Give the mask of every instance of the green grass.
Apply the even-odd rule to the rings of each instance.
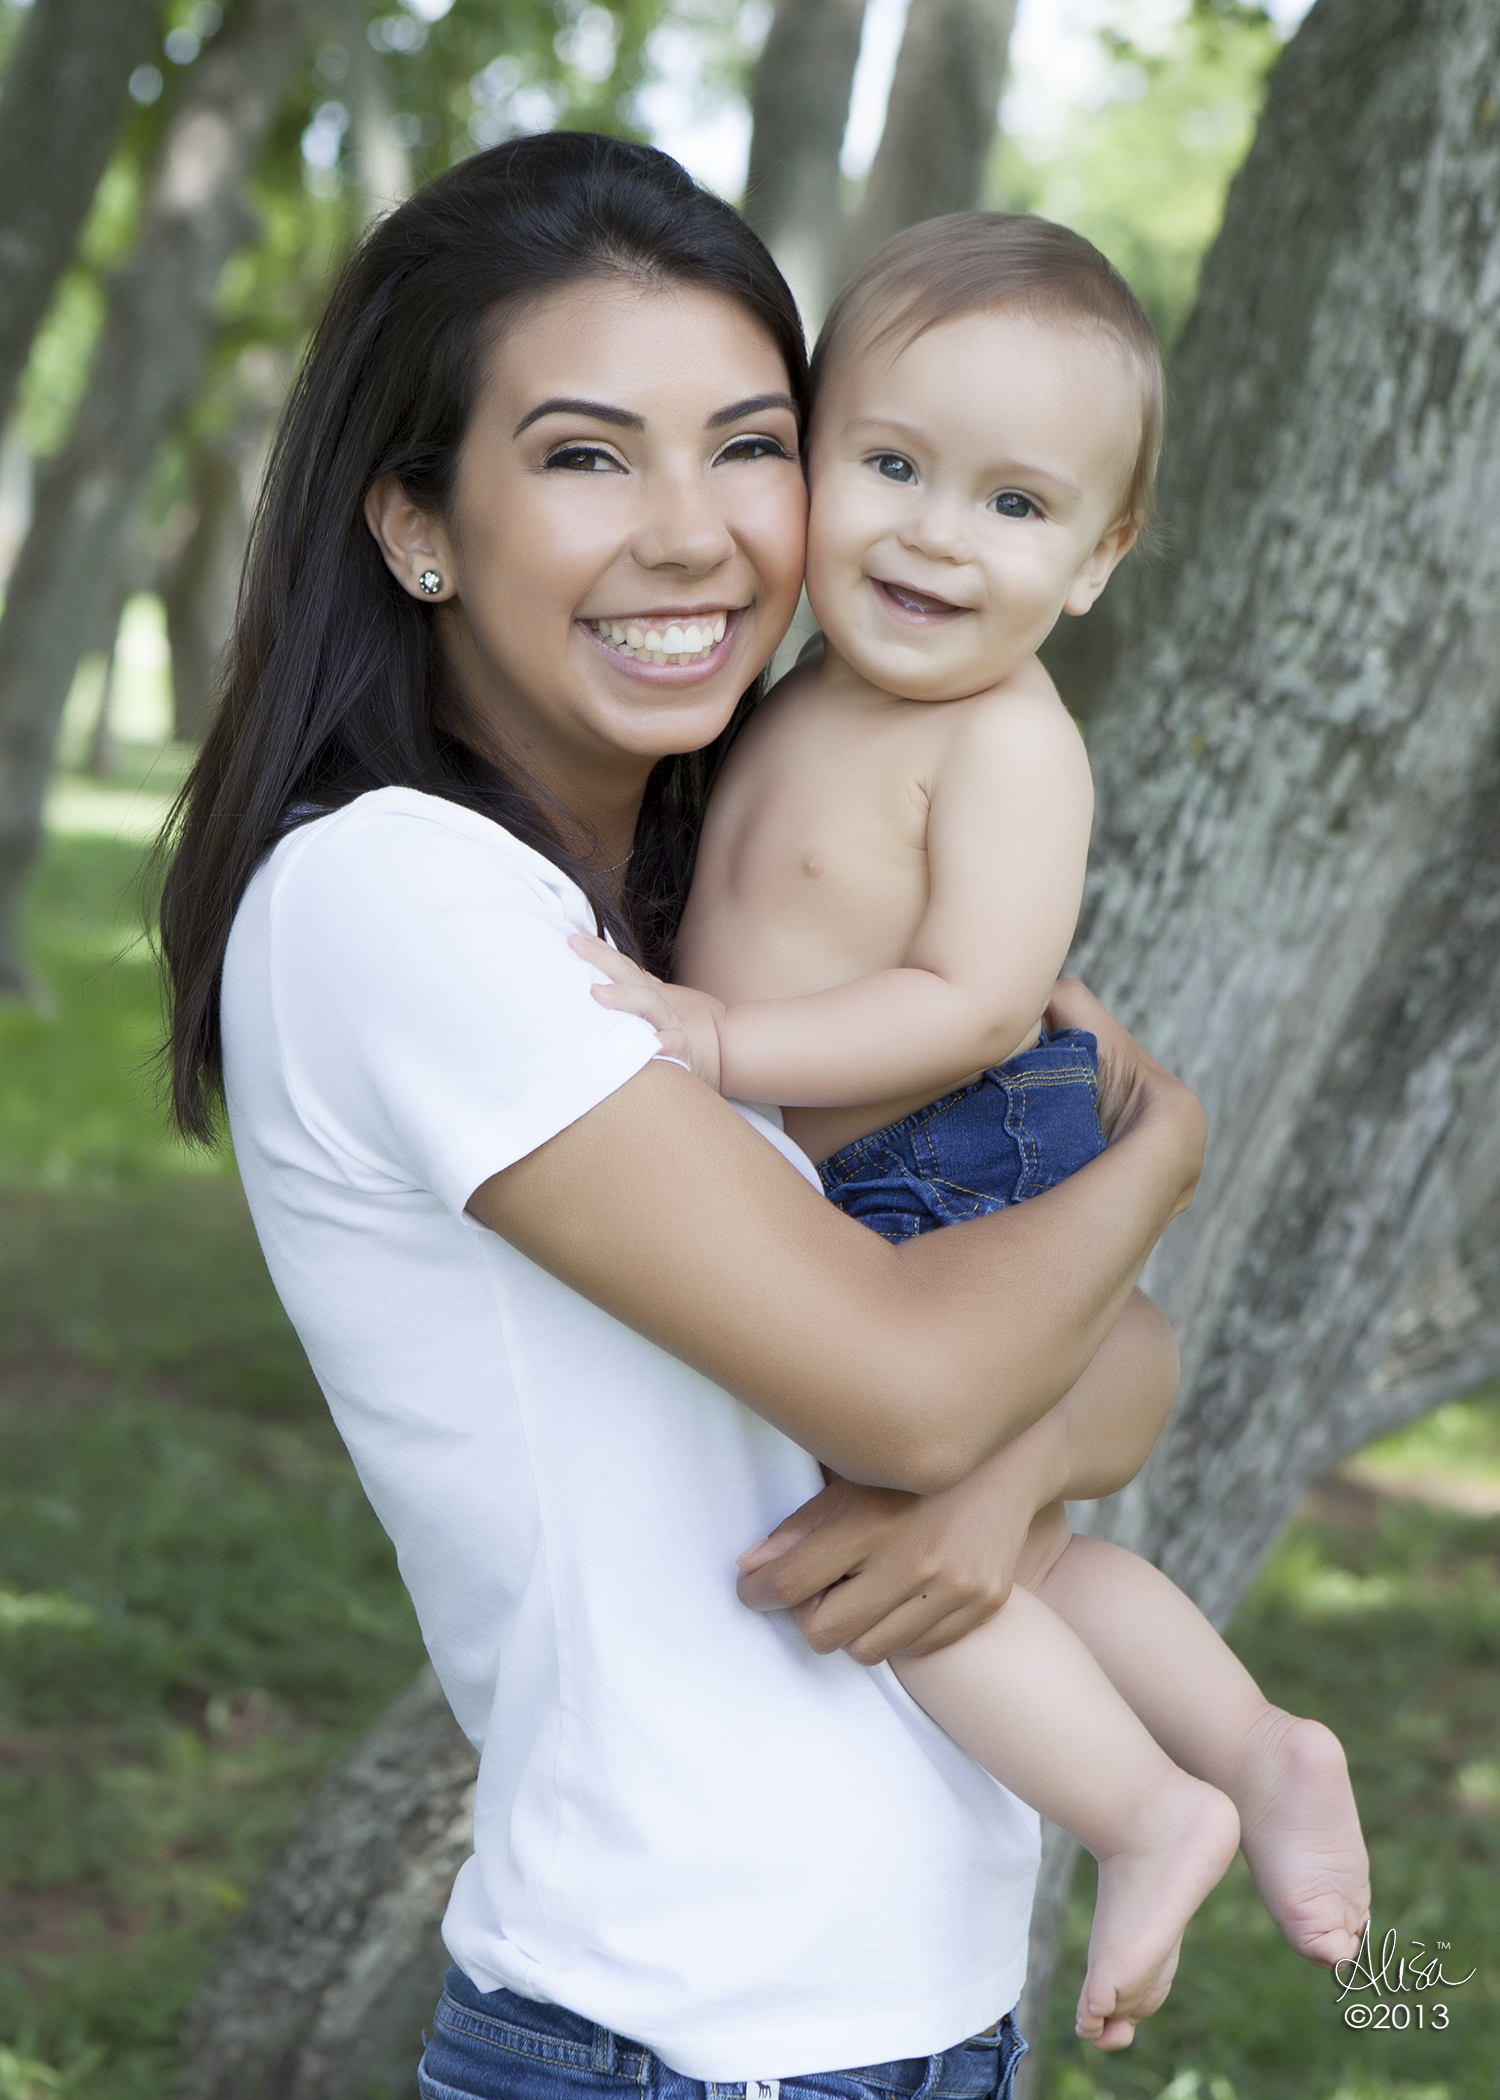
[[[409,1604],[263,1270],[229,1159],[190,1155],[163,1135],[149,1062],[158,1023],[154,973],[133,916],[138,845],[81,834],[55,839],[32,903],[33,949],[55,995],[54,1017],[0,1011],[0,2100],[161,2100],[182,2015],[222,1931],[327,1765],[407,1678],[421,1657]],[[1282,1541],[1235,1624],[1234,1641],[1276,1698],[1334,1724],[1349,1747],[1375,1855],[1377,1918],[1405,1938],[1446,1939],[1474,1982],[1452,1993],[1448,2034],[1350,2034],[1327,1983],[1283,1948],[1242,1875],[1232,1875],[1194,1923],[1173,1997],[1124,2058],[1086,2055],[1067,2034],[1089,1914],[1081,1876],[1048,2049],[1048,2100],[1490,2100],[1500,2059],[1500,1832],[1500,1520],[1390,1500],[1378,1486],[1410,1475],[1500,1483],[1500,1404],[1487,1400],[1446,1409],[1363,1457],[1358,1480],[1321,1493]]]
[[[164,1136],[149,1062],[159,1021],[153,965],[136,935],[133,891],[140,847],[105,837],[55,838],[32,902],[33,948],[56,1003],[53,1017],[0,1011],[0,2100],[76,2094],[106,2100],[155,2100],[170,2087],[175,2034],[217,1939],[327,1766],[417,1668],[421,1645],[393,1563],[266,1277],[230,1160],[190,1154]]]

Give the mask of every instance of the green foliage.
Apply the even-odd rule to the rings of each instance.
[[[1201,260],[1218,229],[1228,185],[1246,152],[1258,117],[1266,76],[1280,46],[1263,9],[1229,0],[1197,0],[1161,50],[1146,50],[1115,33],[1103,37],[1113,61],[1111,95],[1101,108],[1075,111],[1046,160],[1031,160],[1009,140],[1001,141],[991,173],[991,191],[1004,208],[1035,211],[1069,225],[1096,243],[1130,281],[1166,345],[1174,340],[1191,305]]]

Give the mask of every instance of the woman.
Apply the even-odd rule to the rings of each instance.
[[[1039,1510],[1121,1485],[1147,1450],[1175,1372],[1169,1334],[1131,1287],[1149,1247],[1190,1194],[1202,1149],[1198,1108],[1078,987],[1060,989],[1054,1018],[1101,1034],[1108,1152],[1065,1186],[1023,1208],[893,1249],[829,1207],[772,1120],[724,1103],[670,1060],[644,1021],[600,1006],[568,936],[596,924],[660,969],[669,953],[712,769],[795,607],[802,558],[804,347],[790,294],[743,222],[659,153],[600,138],[553,136],[497,147],[441,177],[373,232],[335,294],[282,427],[254,539],[223,708],[188,789],[163,905],[178,1120],[207,1138],[221,1079],[241,1170],[270,1268],[400,1562],[445,1691],[482,1756],[474,1843],[444,1924],[454,1963],[421,2076],[430,2096],[839,2076],[839,2090],[1007,2091],[1036,1853],[1035,1820],[959,1754],[874,1663],[899,1646],[941,1645],[997,1608]],[[800,1503],[796,1549],[734,1589],[734,1555]],[[820,1459],[854,1485],[820,1490]]]

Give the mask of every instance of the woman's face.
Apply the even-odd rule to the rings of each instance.
[[[655,289],[612,278],[571,286],[505,323],[461,455],[455,499],[443,522],[411,512],[403,539],[399,491],[372,520],[397,578],[416,596],[423,567],[436,567],[443,579],[438,618],[477,727],[541,776],[578,814],[610,831],[609,804],[638,790],[656,759],[710,743],[787,629],[798,597],[804,552],[805,494],[786,370],[776,346],[744,309],[723,295],[682,287]]]

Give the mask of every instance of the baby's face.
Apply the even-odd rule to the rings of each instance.
[[[853,350],[831,376],[815,414],[809,450],[811,502],[806,583],[812,606],[833,649],[870,683],[909,699],[946,700],[979,692],[1018,668],[1036,649],[1063,611],[1087,611],[1132,537],[1117,521],[1141,429],[1139,395],[1123,355],[1107,337],[1003,310],[940,323],[897,354]]]

